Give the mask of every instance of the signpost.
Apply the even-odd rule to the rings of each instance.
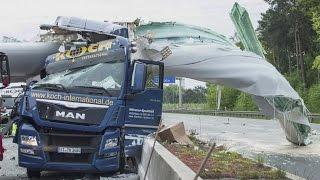
[[[176,77],[174,76],[165,76],[164,79],[164,83],[169,84],[174,84],[176,81]],[[159,77],[158,76],[154,76],[154,82],[157,83],[159,82]]]

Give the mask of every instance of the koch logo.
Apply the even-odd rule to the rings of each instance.
[[[56,111],[55,116],[56,114],[56,117],[70,118],[75,119],[80,119],[85,120],[85,114],[83,113],[76,113],[70,112],[60,111]]]

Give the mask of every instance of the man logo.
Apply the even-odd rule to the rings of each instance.
[[[56,111],[56,117],[70,118],[75,119],[80,119],[85,120],[85,115],[83,112],[82,114],[78,113],[68,112],[63,111],[59,112],[61,111]]]

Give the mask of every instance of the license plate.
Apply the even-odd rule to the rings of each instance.
[[[77,148],[67,147],[58,147],[58,153],[62,153],[77,154],[81,154],[81,148]]]

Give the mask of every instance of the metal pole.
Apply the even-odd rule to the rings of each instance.
[[[182,106],[182,77],[179,77],[179,108],[183,107]]]
[[[150,156],[148,160],[148,161],[145,173],[143,180],[146,180],[147,175],[150,163],[151,163],[151,159],[154,151],[155,145],[157,140],[161,125],[162,125],[162,119],[161,117],[158,128],[155,135],[155,140],[154,140]]]
[[[219,85],[217,85],[216,90],[216,110],[220,111],[218,110],[220,110],[221,100],[221,86]]]
[[[194,180],[197,180],[201,172],[205,166],[205,165],[207,161],[210,157],[214,148],[215,148],[216,144],[214,142],[211,147],[210,148],[210,149],[205,158],[202,162],[200,167],[197,172],[195,178],[194,176]]]

